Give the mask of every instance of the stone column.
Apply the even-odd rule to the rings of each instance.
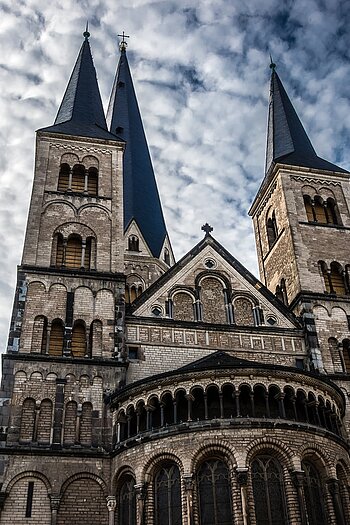
[[[188,406],[187,421],[192,421],[192,403],[194,399],[194,397],[190,394],[186,394],[185,397],[187,400]]]
[[[86,168],[84,175],[84,193],[87,194],[88,192],[88,177],[89,173],[87,169]]]
[[[248,468],[236,468],[236,475],[237,481],[240,491],[243,525],[249,525],[250,521],[249,519],[248,500],[247,488],[248,482]]]
[[[337,525],[346,525],[346,522],[343,509],[340,493],[339,480],[335,478],[331,478],[327,480],[328,488],[332,498],[336,519]]]
[[[187,517],[187,525],[193,525],[194,523],[193,508],[193,493],[194,483],[193,476],[192,474],[188,474],[183,477],[185,493],[186,495]]]
[[[291,473],[293,482],[296,488],[297,492],[298,503],[300,516],[300,525],[307,525],[308,523],[306,512],[304,494],[304,488],[303,484],[304,480],[304,471],[292,471]]]
[[[136,524],[134,525],[144,525],[145,523],[145,511],[146,489],[146,483],[142,482],[144,483],[135,484],[134,489],[135,487],[136,499]]]
[[[57,523],[57,516],[59,507],[60,499],[60,495],[58,494],[51,494],[50,496],[51,516],[51,525],[56,525]]]
[[[82,240],[82,244],[81,261],[81,268],[84,268],[85,266],[85,262],[86,246],[86,240]]]
[[[107,496],[107,506],[109,519],[108,521],[108,525],[114,525],[115,523],[116,500],[116,497],[114,496]]]

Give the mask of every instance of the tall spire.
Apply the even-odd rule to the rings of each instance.
[[[107,112],[107,121],[110,132],[117,135],[126,141],[126,147],[124,155],[124,227],[125,231],[134,219],[154,257],[159,257],[167,233],[157,187],[151,159],[135,92],[126,53],[125,34],[120,47],[121,52]]]
[[[275,70],[276,66],[271,59],[270,67],[272,71],[271,77],[267,141],[266,156],[266,174],[268,174],[272,165],[278,162],[286,164],[312,168],[333,171],[347,172],[345,170],[319,157],[316,152],[288,96],[278,75]]]
[[[89,137],[116,140],[116,137],[108,132],[95,69],[93,62],[89,41],[88,25],[83,33],[84,39],[59,109],[53,126],[43,128],[43,130],[58,133],[62,133],[77,136],[85,136]]]

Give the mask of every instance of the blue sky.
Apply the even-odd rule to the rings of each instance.
[[[350,14],[346,0],[200,0],[153,1],[143,0],[49,0],[8,0],[0,2],[0,146],[1,168],[0,213],[0,255],[2,263],[0,279],[0,350],[4,350],[13,300],[16,266],[20,261],[33,174],[35,129],[52,124],[81,44],[85,23],[89,19],[91,36],[90,40],[102,96],[106,109],[118,58],[117,34],[124,30],[129,36],[128,56],[149,143],[166,220],[176,257],[180,257],[202,237],[201,226],[208,221],[214,228],[214,236],[236,257],[257,275],[254,235],[247,211],[263,176],[269,83],[269,52],[277,64],[277,70],[319,155],[350,170],[350,62]]]

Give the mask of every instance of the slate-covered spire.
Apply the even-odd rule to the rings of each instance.
[[[83,35],[85,37],[69,81],[61,104],[53,126],[47,127],[40,130],[79,136],[116,140],[116,137],[108,132],[102,103],[95,68],[93,62],[90,46],[88,38],[90,35],[86,30]]]
[[[107,115],[107,121],[109,130],[126,141],[126,146],[124,157],[124,230],[126,230],[131,222],[135,220],[154,257],[159,257],[167,233],[157,187],[150,155],[131,75],[126,53],[126,46],[124,39],[120,47],[121,52],[109,104]]]
[[[275,70],[275,64],[271,63],[272,74],[271,76],[267,140],[266,157],[266,174],[268,173],[272,165],[278,162],[286,164],[318,169],[345,172],[347,171],[319,157],[316,152],[288,96],[278,75]]]

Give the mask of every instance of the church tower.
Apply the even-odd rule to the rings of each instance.
[[[298,315],[303,315],[308,328],[310,351],[313,367],[321,372],[334,373],[350,373],[349,333],[350,297],[349,265],[350,219],[349,207],[350,199],[349,172],[319,157],[316,152],[291,102],[272,63],[269,109],[265,176],[250,211],[254,223],[261,279],[272,292]]]
[[[124,178],[124,228],[126,291],[126,302],[131,303],[137,297],[167,270],[175,262],[164,219],[150,155],[126,53],[126,44],[124,36],[120,46],[120,57],[114,81],[107,114],[107,121],[110,132],[122,138],[126,143],[123,166]]]

